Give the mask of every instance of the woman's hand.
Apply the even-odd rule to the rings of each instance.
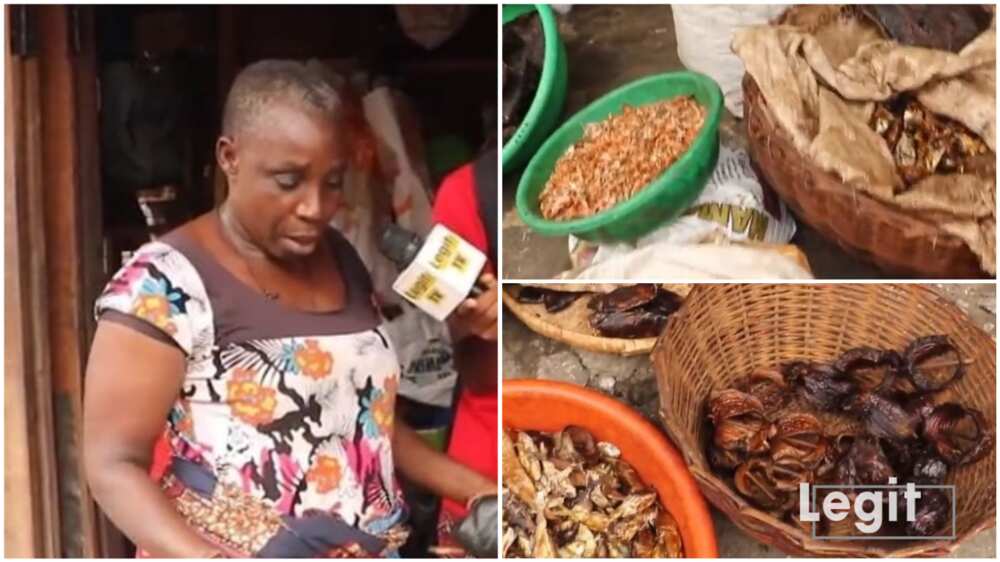
[[[185,371],[185,357],[179,349],[114,322],[101,321],[98,325],[88,362],[85,381],[83,453],[87,476],[94,497],[113,523],[141,548],[155,557],[215,557],[220,550],[193,530],[177,512],[148,473],[155,441],[163,434],[167,414],[179,394]]]
[[[498,295],[498,286],[496,278],[491,274],[485,273],[480,276],[478,284],[488,289],[475,298],[466,299],[459,306],[448,318],[448,323],[451,330],[453,341],[460,341],[471,335],[489,341],[497,341]]]

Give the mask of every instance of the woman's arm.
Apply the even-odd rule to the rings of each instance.
[[[413,429],[397,421],[395,427],[393,446],[393,454],[397,469],[410,481],[435,494],[464,504],[475,497],[486,494],[497,494],[497,483],[430,447]]]
[[[114,524],[142,549],[157,557],[210,557],[218,553],[219,549],[198,535],[176,511],[148,472],[155,442],[163,433],[166,417],[180,390],[184,378],[185,362],[183,354],[179,349],[114,322],[103,321],[98,324],[87,367],[84,409],[84,459],[86,472],[94,497]]]

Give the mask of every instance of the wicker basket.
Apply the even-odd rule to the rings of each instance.
[[[963,241],[915,215],[876,199],[844,183],[832,173],[821,170],[795,148],[790,137],[775,120],[753,78],[747,73],[743,82],[745,117],[751,157],[765,181],[773,187],[799,218],[847,251],[878,266],[889,273],[921,277],[952,278],[986,277],[977,258]]]
[[[946,391],[963,404],[981,411],[995,431],[996,341],[976,326],[953,304],[928,287],[910,284],[766,285],[696,285],[681,310],[672,317],[652,354],[660,392],[661,414],[667,433],[682,452],[701,490],[711,502],[751,536],[791,554],[821,556],[924,556],[948,554],[964,539],[995,525],[996,453],[951,472],[946,483],[957,485],[956,540],[830,541],[811,539],[807,533],[751,506],[708,466],[705,450],[711,437],[705,403],[712,389],[727,387],[756,368],[771,366],[796,358],[827,361],[850,348],[863,345],[900,349],[916,337],[936,333],[948,334],[971,363],[964,378]]]

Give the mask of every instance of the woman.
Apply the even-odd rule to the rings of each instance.
[[[95,306],[99,321],[87,370],[84,440],[85,464],[94,496],[113,522],[145,552],[155,556],[186,557],[262,556],[271,558],[393,554],[406,537],[405,512],[394,471],[440,495],[463,503],[496,491],[496,483],[430,449],[409,429],[392,419],[400,368],[391,344],[383,335],[367,272],[350,244],[327,226],[336,209],[349,152],[337,96],[320,69],[294,62],[264,61],[247,67],[237,78],[228,96],[215,156],[228,181],[229,196],[220,208],[145,246],[117,273]],[[172,457],[170,468],[158,483],[147,476],[154,443],[163,434],[165,418]],[[462,316],[476,330],[476,306]]]

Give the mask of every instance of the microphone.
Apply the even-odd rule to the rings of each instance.
[[[379,251],[397,266],[401,273],[392,286],[395,292],[422,310],[440,321],[448,317],[466,298],[479,296],[487,289],[479,285],[478,278],[487,261],[485,254],[443,225],[435,225],[425,240],[415,233],[392,223],[387,223],[383,228],[378,245]]]

